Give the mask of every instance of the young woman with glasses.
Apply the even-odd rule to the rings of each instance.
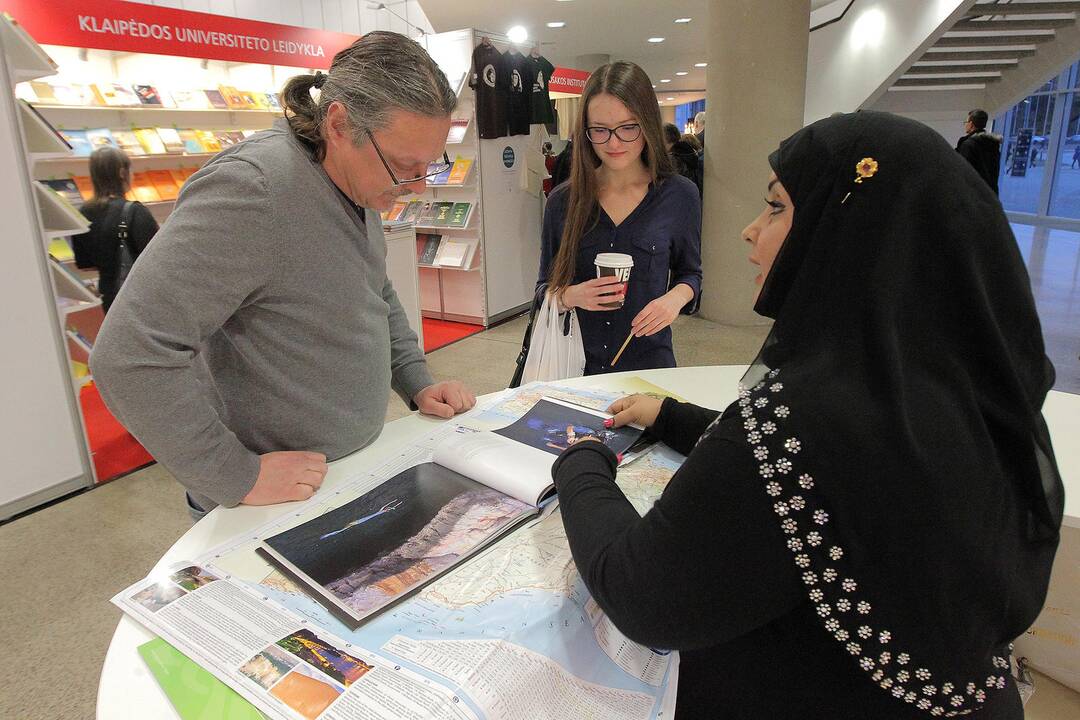
[[[552,191],[545,211],[538,287],[545,283],[564,309],[577,308],[586,357],[585,374],[675,366],[670,327],[681,308],[696,299],[701,283],[700,245],[701,205],[696,185],[675,173],[664,145],[660,113],[650,79],[640,67],[630,62],[616,62],[599,68],[588,80],[582,97],[581,112],[573,134],[573,156],[570,180]],[[612,277],[598,278],[595,262],[598,253],[620,253],[632,256],[633,265],[628,284]],[[614,368],[611,362],[630,334],[632,338]]]

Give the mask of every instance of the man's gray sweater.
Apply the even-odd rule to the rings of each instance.
[[[286,450],[316,451],[334,460],[372,443],[382,429],[391,385],[407,402],[432,381],[412,330],[386,274],[384,238],[378,213],[366,210],[366,222],[280,119],[273,129],[254,136],[213,158],[185,184],[172,213],[138,260],[104,323],[90,359],[91,371],[108,407],[157,460],[172,472],[203,508],[237,505],[256,482],[262,453]]]

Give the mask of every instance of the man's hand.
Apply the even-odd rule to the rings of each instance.
[[[310,499],[321,485],[328,469],[325,455],[319,453],[302,451],[282,451],[266,453],[260,456],[260,471],[255,484],[241,502],[250,505],[265,505]]]
[[[445,381],[426,387],[414,396],[413,401],[422,414],[443,418],[450,418],[457,414],[468,411],[476,405],[476,396],[459,381]]]
[[[621,427],[632,424],[647,428],[651,427],[657,420],[663,401],[649,396],[637,394],[617,400],[606,411],[614,415],[610,427]]]

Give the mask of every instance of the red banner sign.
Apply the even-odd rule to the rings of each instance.
[[[554,72],[549,82],[549,92],[556,92],[580,95],[583,91],[586,83],[591,74],[585,71],[569,68],[557,67]]]
[[[182,56],[226,61],[325,69],[329,67],[334,54],[353,43],[358,36],[326,31],[113,0],[0,0],[0,8],[16,19],[38,43],[139,53]]]

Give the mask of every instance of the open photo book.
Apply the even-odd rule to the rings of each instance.
[[[265,538],[257,550],[348,626],[352,628],[430,582],[544,511],[556,497],[550,469],[561,451],[591,437],[621,455],[642,438],[643,430],[637,427],[605,429],[607,414],[547,397],[539,401],[519,420],[499,430],[478,432],[462,429],[437,445],[431,461],[406,469],[357,499],[288,530]]]

